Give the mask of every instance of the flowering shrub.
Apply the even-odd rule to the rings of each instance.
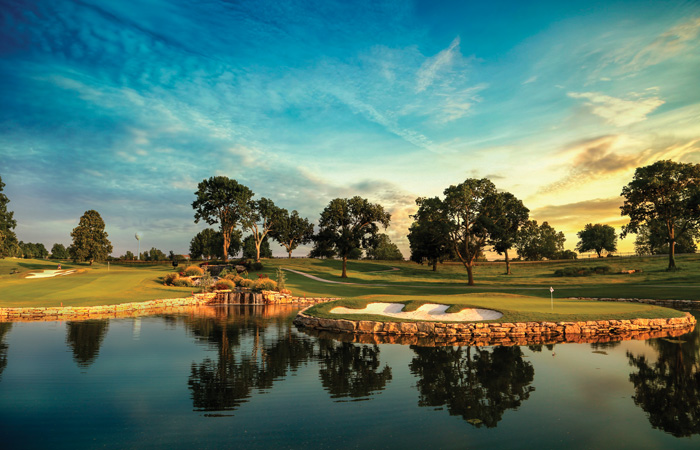
[[[253,290],[259,292],[265,290],[271,291],[276,290],[277,284],[276,282],[268,278],[262,278],[262,277],[255,281],[253,286]]]
[[[193,283],[191,279],[187,278],[177,278],[173,283],[174,286],[181,287],[193,287]]]
[[[202,276],[204,273],[203,269],[199,267],[195,266],[189,266],[184,270],[184,274],[187,276]]]
[[[235,288],[235,285],[233,281],[223,278],[225,279],[220,279],[215,283],[214,288],[216,290],[231,290]]]
[[[174,273],[169,273],[163,277],[163,284],[166,285],[174,285],[174,282],[180,278],[180,274],[173,272]]]
[[[241,282],[237,282],[237,285],[245,288],[249,288],[253,287],[254,283],[254,281],[249,279],[243,278],[239,281]]]

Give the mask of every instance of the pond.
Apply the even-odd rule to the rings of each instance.
[[[394,344],[357,344],[308,334],[292,325],[295,308],[277,307],[228,306],[181,314],[80,322],[0,323],[0,437],[3,449],[163,448],[186,449],[234,447],[250,449],[367,448],[568,448],[697,449],[700,442],[700,331],[679,337],[597,344],[564,344],[516,347],[422,347]]]

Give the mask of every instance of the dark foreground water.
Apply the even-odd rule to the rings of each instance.
[[[524,347],[417,347],[392,344],[364,345],[311,337],[291,325],[294,309],[239,307],[213,310],[201,315],[179,315],[103,321],[0,324],[0,449],[165,448],[169,449],[226,448],[329,448],[409,448],[642,449],[700,448],[700,335],[698,331],[678,338],[598,344],[564,344]]]

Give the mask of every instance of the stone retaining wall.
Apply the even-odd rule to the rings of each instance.
[[[186,306],[200,306],[210,303],[216,294],[212,293],[205,294],[195,294],[190,298],[160,299],[143,302],[124,303],[115,305],[89,306],[79,307],[34,307],[0,308],[0,322],[15,321],[53,320],[96,319],[122,317],[129,317],[168,312]]]
[[[678,308],[700,308],[700,301],[696,300],[684,300],[662,299],[650,299],[628,298],[600,298],[578,297],[568,297],[569,299],[582,300],[604,301],[611,302],[641,303]]]
[[[264,304],[313,304],[322,303],[335,300],[340,300],[340,298],[310,297],[299,297],[281,293],[274,291],[262,291],[261,297]],[[211,304],[229,304],[226,295],[232,291],[219,291]]]
[[[317,318],[304,313],[308,308],[298,313],[293,323],[305,327],[320,330],[362,334],[385,335],[399,335],[423,337],[433,336],[465,341],[489,341],[507,338],[510,341],[524,341],[529,342],[561,337],[561,341],[575,341],[581,337],[614,336],[621,340],[627,335],[635,333],[645,333],[665,331],[678,331],[682,334],[692,331],[696,323],[695,317],[686,312],[684,317],[663,319],[604,320],[580,322],[548,322],[502,323],[466,322],[461,323],[419,322],[381,322],[377,321]]]

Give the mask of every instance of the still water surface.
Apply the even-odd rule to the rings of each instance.
[[[97,321],[0,324],[0,449],[238,448],[252,449],[373,448],[565,448],[569,449],[620,448],[651,449],[700,448],[700,331],[680,337],[601,344],[564,344],[522,347],[420,347],[394,344],[362,345],[311,336],[291,325],[296,309],[275,307],[227,307],[191,314]]]

